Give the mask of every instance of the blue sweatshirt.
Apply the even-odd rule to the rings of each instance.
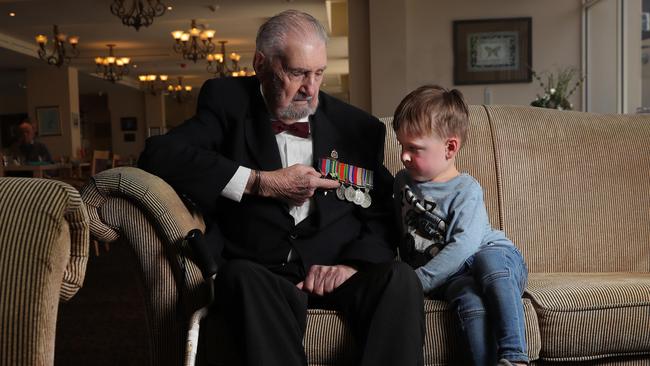
[[[401,240],[399,251],[401,259],[412,265],[423,286],[425,293],[431,292],[442,285],[461,268],[465,261],[483,247],[489,244],[513,245],[503,232],[493,229],[489,223],[481,186],[472,176],[463,173],[446,182],[417,182],[411,179],[406,170],[402,170],[396,176],[394,188],[394,198],[400,214]]]

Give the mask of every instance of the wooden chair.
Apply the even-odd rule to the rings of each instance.
[[[90,175],[93,176],[102,171],[108,169],[112,168],[113,162],[110,158],[110,152],[107,150],[94,150],[93,153],[91,163],[91,170]]]
[[[106,150],[94,150],[92,154],[92,158],[90,162],[90,176],[83,173],[82,165],[89,163],[80,163],[76,167],[70,166],[70,172],[69,176],[60,176],[56,179],[66,182],[79,190],[87,183],[89,178],[104,170],[110,169],[116,166],[116,162],[120,159],[120,155],[114,154],[112,158],[110,156],[110,151]],[[97,244],[95,244],[96,252],[97,254]]]
[[[119,154],[113,154],[112,159],[112,164],[111,168],[114,168],[120,166],[120,160],[121,158]]]

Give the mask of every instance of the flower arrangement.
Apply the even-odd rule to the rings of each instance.
[[[538,94],[536,99],[531,102],[531,106],[545,108],[564,110],[572,110],[573,106],[569,101],[569,97],[576,91],[583,81],[583,77],[578,75],[578,70],[572,67],[557,69],[556,75],[550,72],[546,78],[546,83],[542,78],[545,73],[539,74],[534,71],[532,73],[533,77],[538,81],[544,92],[543,96]],[[577,82],[571,86],[575,77],[578,76]]]

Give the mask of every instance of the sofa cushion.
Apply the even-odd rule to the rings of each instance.
[[[324,310],[309,310],[307,330],[305,336],[304,342],[308,360],[310,365],[350,365],[354,364],[350,357],[351,351],[354,347],[352,337],[337,312]],[[452,311],[445,302],[434,300],[425,300],[426,335],[424,353],[425,365],[463,364],[460,356],[463,348],[459,330]],[[524,304],[526,323],[526,333],[528,345],[528,353],[531,360],[537,359],[540,351],[539,329],[533,307],[529,299],[523,299]]]
[[[583,361],[618,356],[628,356],[650,354],[650,273],[531,273],[526,294],[532,301],[538,316],[539,328],[542,340],[540,357],[545,360],[554,361]]]
[[[499,184],[500,205],[504,231],[522,251],[531,272],[650,272],[650,231],[650,185],[648,181],[648,168],[650,164],[650,117],[641,115],[604,115],[526,107],[486,105],[493,131]]]

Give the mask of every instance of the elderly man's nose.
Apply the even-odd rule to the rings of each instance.
[[[298,94],[300,99],[305,100],[310,100],[312,99],[314,94],[313,89],[303,86],[299,89]]]
[[[305,90],[310,95],[312,95],[317,85],[316,78],[314,74],[309,74],[304,77],[302,85],[303,90]]]

